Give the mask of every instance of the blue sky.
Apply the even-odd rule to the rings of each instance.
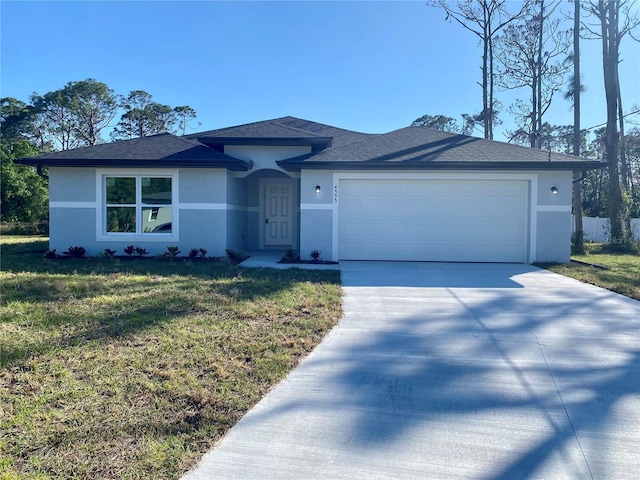
[[[457,24],[446,22],[444,12],[426,6],[424,1],[402,2],[179,2],[165,1],[131,2],[38,2],[1,1],[1,95],[27,100],[32,92],[44,93],[63,87],[66,82],[95,78],[122,94],[139,89],[152,93],[154,100],[171,106],[188,105],[197,110],[200,131],[290,115],[359,131],[382,132],[404,127],[423,114],[444,114],[459,119],[460,114],[479,112],[481,105],[480,72],[481,50],[476,38]],[[605,122],[600,42],[583,40],[583,75],[587,90],[583,96],[583,128]],[[625,37],[620,70],[625,110],[640,105],[640,45]],[[553,124],[572,124],[570,105],[559,97],[545,119]],[[525,92],[497,92],[498,99],[504,104],[503,125],[496,127],[496,138],[502,139],[504,130],[512,127],[505,109],[517,96],[528,98]],[[573,6],[567,2],[563,8],[569,12]]]

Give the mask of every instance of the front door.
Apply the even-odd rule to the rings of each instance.
[[[293,213],[292,209],[293,197],[293,187],[292,183],[275,182],[267,182],[265,187],[264,235],[264,246],[291,246],[293,242]]]

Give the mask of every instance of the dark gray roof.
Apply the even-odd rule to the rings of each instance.
[[[310,141],[314,139],[329,139],[332,147],[339,147],[351,143],[376,136],[377,135],[356,132],[298,118],[289,116],[220,129],[190,134],[185,137],[195,139],[205,143],[215,143],[215,139],[227,140],[235,138],[255,141],[257,139],[305,139]]]
[[[324,150],[318,153],[278,162],[282,167],[291,170],[297,170],[301,168],[434,168],[513,168],[578,169],[598,167],[602,162],[587,160],[569,155],[564,155],[526,147],[420,127],[411,126],[342,146]]]
[[[233,158],[196,141],[173,135],[168,133],[74,149],[49,153],[17,160],[16,163],[38,166],[97,166],[154,167],[159,166],[210,167],[214,166],[228,168],[232,170],[245,170],[251,167],[251,163]]]
[[[601,167],[604,163],[490,140],[444,132],[423,127],[407,127],[384,134],[364,134],[292,117],[283,117],[276,119],[193,134],[181,137],[170,134],[164,134],[23,158],[15,162],[36,166],[89,166],[158,167],[162,166],[183,167],[218,167],[233,170],[246,170],[251,168],[251,162],[237,159],[222,153],[222,146],[230,144],[246,144],[311,145],[313,150],[310,154],[277,162],[282,168],[293,171],[303,169],[363,169],[540,169],[581,170]]]

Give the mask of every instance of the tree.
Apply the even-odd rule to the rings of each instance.
[[[412,122],[411,126],[416,126],[425,127],[437,130],[450,132],[451,133],[460,133],[461,129],[454,118],[443,115],[430,115],[426,114],[418,118]]]
[[[41,95],[34,93],[31,98],[37,118],[34,124],[35,136],[42,145],[51,144],[55,149],[66,150],[82,146],[90,146],[103,141],[100,135],[101,131],[108,126],[116,114],[121,102],[120,97],[105,84],[90,78],[83,81],[69,82],[61,89]]]
[[[188,106],[180,106],[173,108],[177,118],[177,133],[181,135],[185,135],[187,126],[189,121],[196,118],[196,113],[194,109]]]
[[[0,179],[0,218],[3,222],[26,221],[39,221],[46,220],[48,216],[48,188],[47,181],[36,173],[34,168],[12,163],[14,159],[37,154],[37,150],[24,139],[12,140],[14,141],[0,143],[0,156],[2,172]]]
[[[114,140],[135,138],[167,132],[177,133],[181,132],[184,134],[188,122],[196,117],[196,113],[194,109],[188,106],[182,106],[174,108],[152,101],[152,96],[147,92],[140,90],[130,92],[123,105],[125,111],[111,135]]]
[[[496,34],[512,22],[523,15],[526,10],[527,2],[523,4],[519,10],[511,14],[506,9],[507,0],[458,0],[454,3],[449,0],[430,0],[429,4],[443,9],[446,14],[446,19],[453,19],[463,27],[477,36],[482,44],[482,80],[480,84],[482,88],[482,109],[478,116],[482,120],[484,132],[484,138],[493,139],[493,133],[494,121],[497,115],[496,110],[499,104],[495,101],[494,90],[495,75],[494,68],[494,45]]]
[[[20,100],[10,97],[0,98],[0,133],[1,137],[4,142],[10,142],[22,139],[29,139],[32,134],[34,118],[35,116],[34,107]]]
[[[77,130],[77,120],[74,116],[71,110],[71,102],[67,92],[62,89],[54,91],[49,92],[42,96],[36,93],[32,94],[30,99],[37,115],[37,120],[35,124],[39,136],[43,145],[47,143],[53,145],[54,149],[67,150],[81,146],[75,134]]]
[[[69,101],[69,107],[75,119],[76,129],[74,133],[79,144],[90,146],[103,141],[100,134],[102,130],[108,126],[115,116],[122,101],[121,97],[105,84],[90,78],[83,81],[67,83],[63,90]]]
[[[502,34],[496,38],[496,52],[501,64],[498,85],[506,89],[515,89],[526,88],[530,91],[529,102],[518,100],[509,110],[519,121],[523,130],[528,131],[530,138],[530,147],[541,149],[543,117],[550,106],[554,95],[562,87],[564,75],[569,70],[569,65],[566,61],[568,48],[570,44],[570,32],[560,29],[560,18],[551,18],[560,0],[550,3],[545,0],[535,0],[528,5],[527,16],[507,26]]]
[[[620,42],[624,36],[630,33],[640,22],[639,18],[630,12],[631,2],[627,0],[590,0],[585,3],[585,10],[597,19],[599,29],[595,29],[589,25],[584,26],[593,36],[600,39],[602,44],[603,68],[607,116],[607,121],[605,131],[605,145],[606,159],[608,163],[609,188],[608,195],[608,210],[611,228],[611,241],[617,243],[626,243],[632,239],[632,233],[629,229],[629,209],[625,202],[624,187],[620,181],[618,120],[620,115],[619,106],[621,96],[618,72]]]

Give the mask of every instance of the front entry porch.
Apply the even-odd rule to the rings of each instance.
[[[246,177],[247,201],[247,228],[245,246],[247,251],[255,252],[262,251],[277,251],[283,254],[286,250],[299,248],[299,179],[290,177],[282,172],[271,170],[261,170]]]

